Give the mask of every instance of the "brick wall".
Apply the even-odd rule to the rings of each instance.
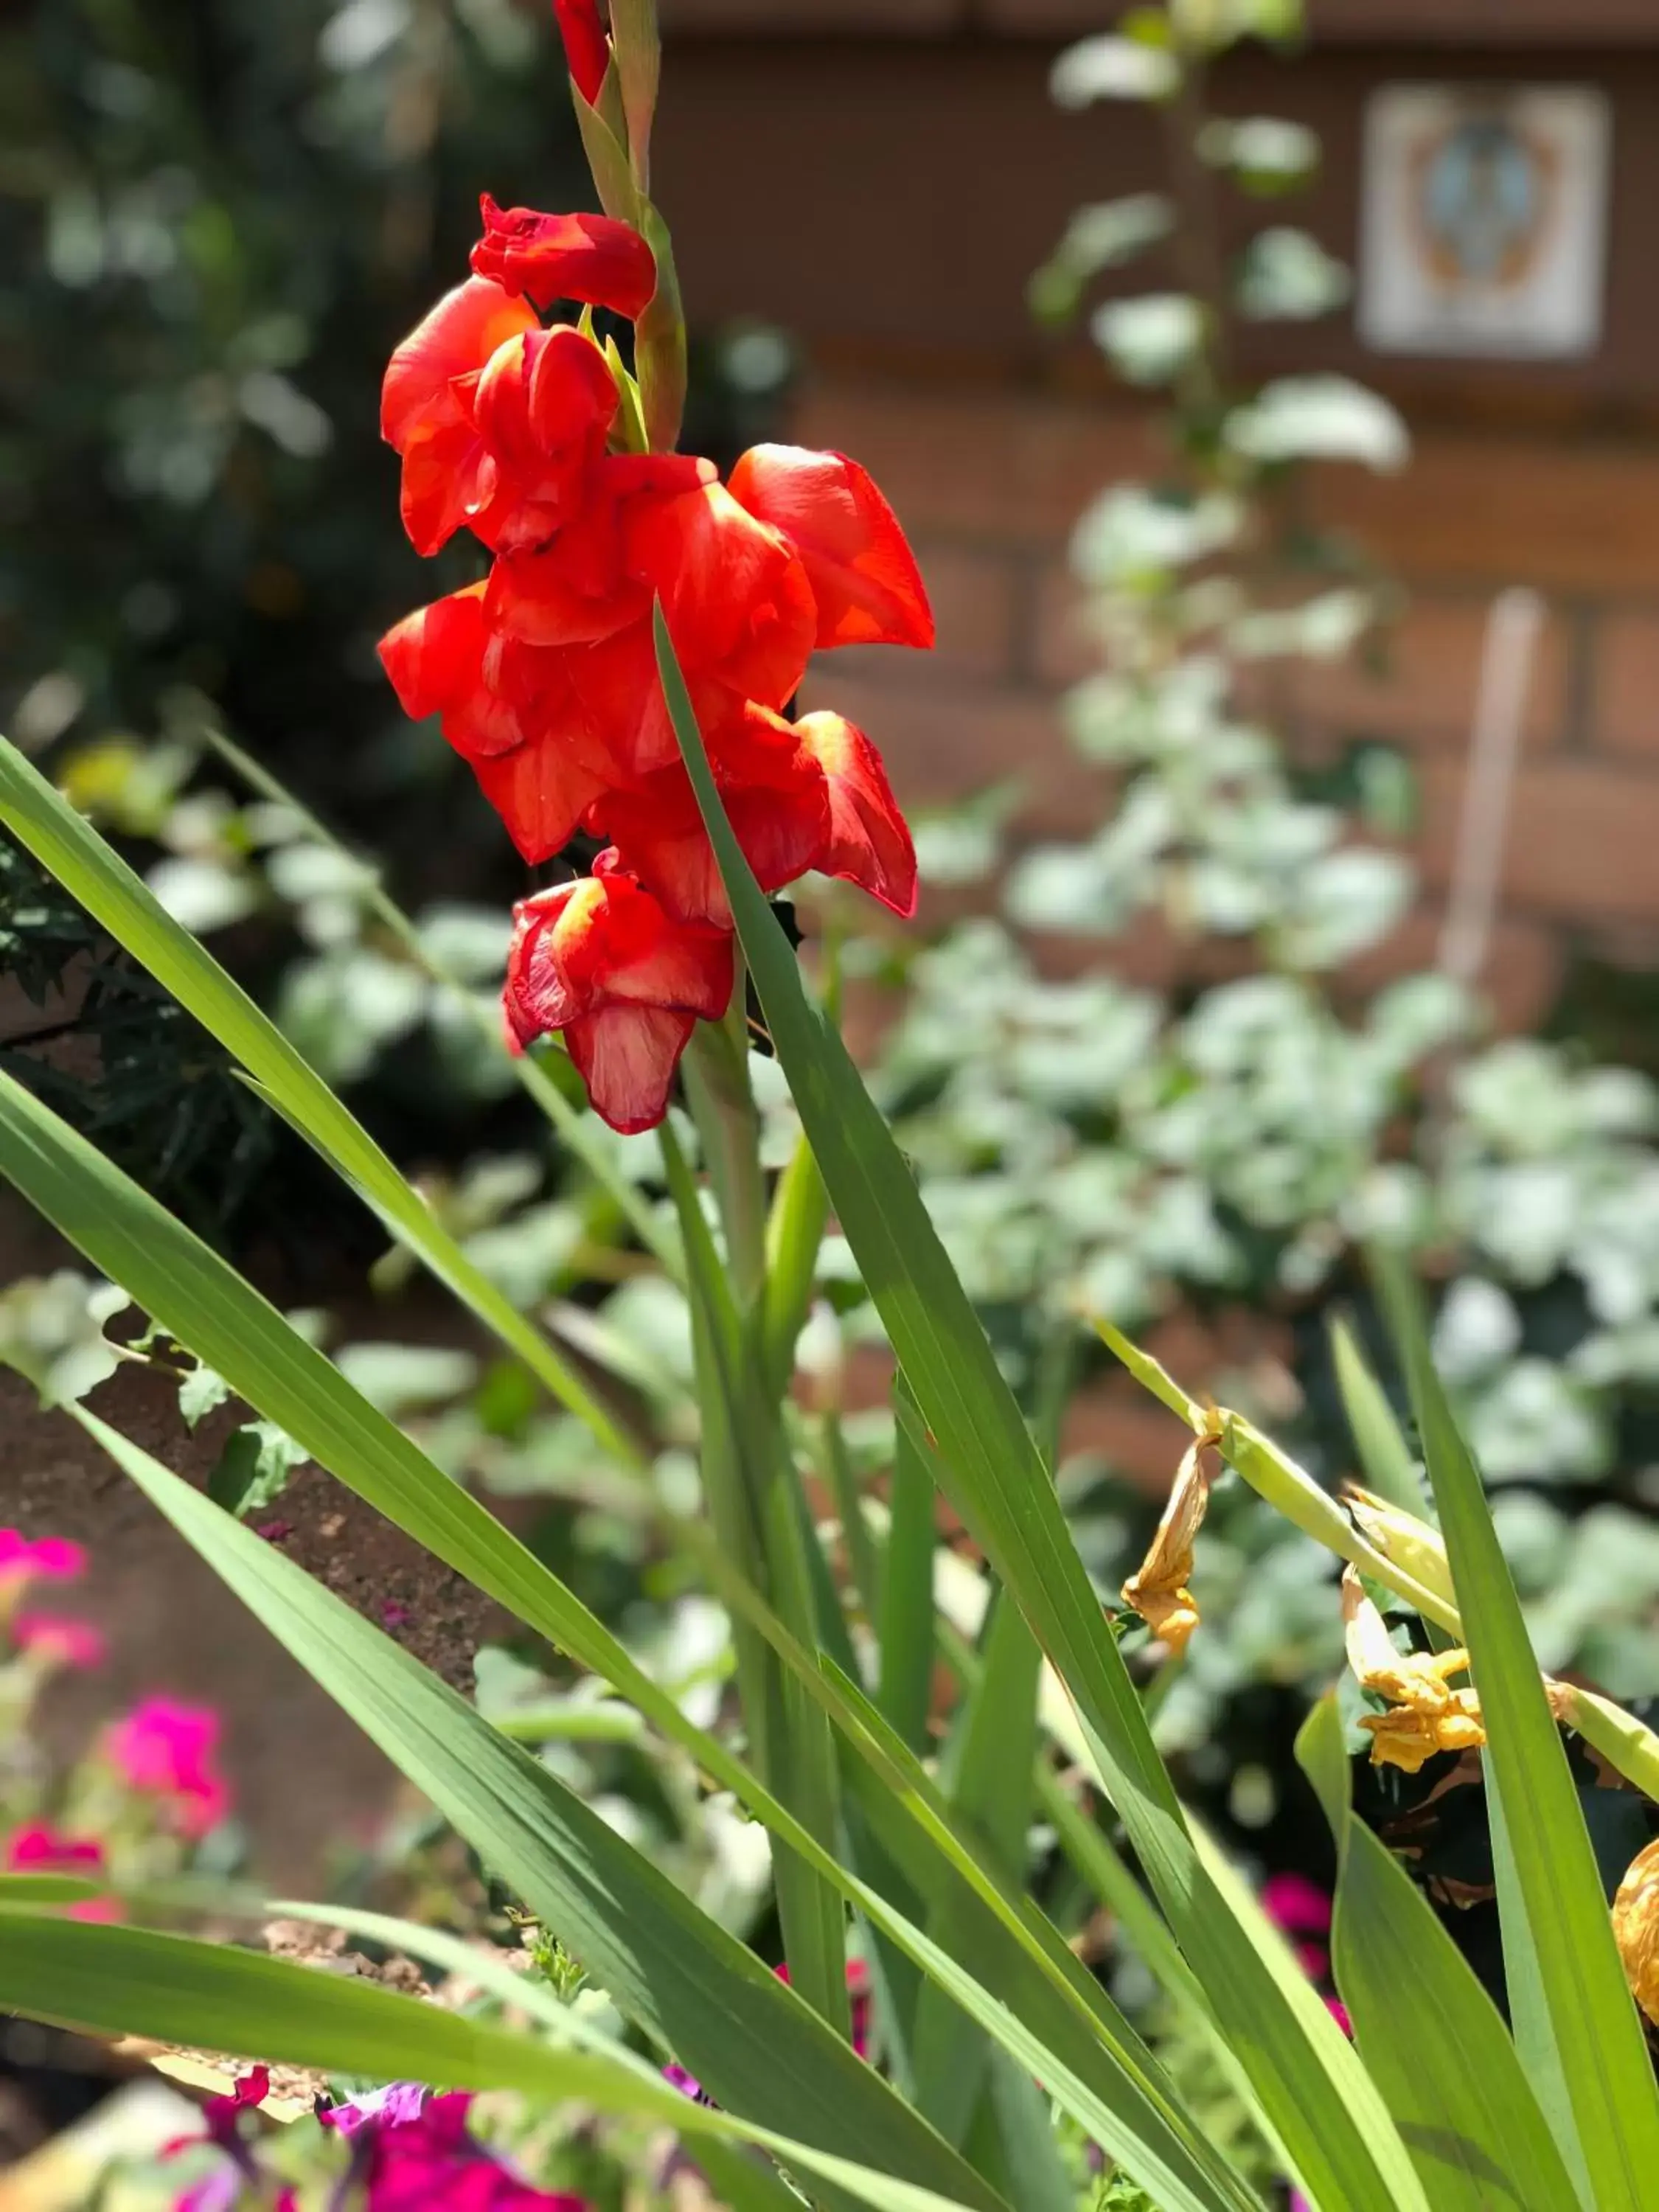
[[[1329,468],[1316,477],[1313,501],[1322,521],[1351,528],[1404,579],[1409,595],[1384,672],[1346,666],[1305,674],[1279,705],[1296,742],[1307,747],[1364,734],[1400,743],[1419,772],[1425,902],[1390,950],[1397,960],[1430,955],[1452,850],[1486,611],[1498,589],[1522,581],[1545,592],[1550,613],[1532,687],[1490,983],[1505,1020],[1522,1025],[1546,1012],[1570,940],[1634,963],[1659,956],[1659,441],[1437,430],[1421,438],[1412,469],[1394,480]],[[1090,664],[1064,560],[1068,529],[1096,489],[1156,464],[1147,425],[1129,410],[1020,392],[962,392],[889,376],[842,374],[811,380],[799,406],[798,436],[858,453],[892,498],[917,547],[935,599],[940,643],[933,657],[873,650],[838,655],[819,680],[817,696],[864,722],[887,755],[899,793],[910,804],[964,795],[1013,771],[1027,780],[1021,835],[1064,835],[1087,825],[1101,787],[1065,746],[1054,708],[1060,690]]]

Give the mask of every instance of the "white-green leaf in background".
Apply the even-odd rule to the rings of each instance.
[[[1398,471],[1409,459],[1409,440],[1401,416],[1386,400],[1347,378],[1326,375],[1283,378],[1264,386],[1254,399],[1234,410],[1223,426],[1226,443],[1249,459],[1264,463],[1335,460],[1359,463],[1385,474]]]
[[[1103,100],[1159,100],[1169,97],[1178,87],[1180,66],[1169,50],[1124,37],[1102,35],[1087,38],[1066,50],[1053,64],[1049,88],[1057,106],[1078,110]]]

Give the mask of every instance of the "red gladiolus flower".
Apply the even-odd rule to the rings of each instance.
[[[823,773],[829,797],[830,820],[828,842],[811,865],[823,873],[855,884],[903,919],[915,914],[917,900],[917,860],[911,833],[889,783],[879,753],[862,732],[834,713],[818,712],[805,716],[795,727],[801,744],[811,751]]]
[[[607,307],[635,320],[652,300],[656,288],[655,260],[647,242],[630,225],[601,215],[545,213],[526,209],[502,210],[487,192],[480,198],[484,234],[472,250],[470,262],[475,276],[494,279],[509,293],[526,296],[544,310],[562,299]]]
[[[751,702],[744,702],[723,724],[703,724],[713,769],[734,830],[763,890],[774,892],[821,863],[831,836],[831,810],[827,784],[817,759],[789,722]],[[607,823],[621,858],[673,917],[730,928],[732,921],[722,880],[688,775],[678,762],[617,798]]]
[[[645,578],[660,599],[683,668],[713,678],[769,708],[783,708],[799,685],[817,634],[817,610],[805,567],[783,534],[755,520],[719,483],[708,483],[673,501],[643,503],[628,517],[626,557],[630,571]]]
[[[446,740],[471,764],[482,787],[528,862],[550,859],[568,842],[592,806],[610,788],[610,761],[586,739],[586,727],[563,669],[563,656],[493,636],[487,624],[483,584],[454,593],[408,617],[380,641],[380,656],[406,714],[417,720],[437,713]]]
[[[601,454],[619,402],[616,384],[599,347],[572,326],[541,330],[532,313],[492,283],[477,278],[448,295],[395,352],[383,386],[382,433],[404,459],[401,511],[416,550],[432,555],[464,524],[492,550],[539,543],[579,509],[588,470]]]
[[[732,988],[733,966],[730,934],[675,921],[610,854],[600,854],[594,875],[538,894],[517,906],[503,1000],[512,1042],[520,1049],[541,1033],[560,1030],[600,1116],[623,1134],[656,1126],[665,1113],[674,1071],[697,1018],[717,1019],[725,1011]]]
[[[448,293],[394,351],[382,386],[381,435],[403,458],[402,514],[406,530],[417,552],[433,554],[486,502],[481,480],[489,458],[477,428],[472,404],[477,375],[500,345],[538,327],[533,311],[494,283],[476,278]]]
[[[715,480],[713,464],[685,456],[609,456],[598,462],[586,477],[582,512],[538,550],[510,554],[495,564],[486,602],[487,618],[504,635],[534,646],[559,647],[598,643],[648,617],[652,596],[650,580],[637,562],[628,559],[630,520],[649,507],[669,504]]]
[[[903,917],[915,912],[918,878],[914,845],[875,749],[861,732],[833,713],[812,714],[793,726],[752,702],[742,702],[723,719],[699,715],[714,776],[738,840],[763,890],[775,892],[811,870],[852,882]],[[678,763],[644,779],[606,809],[598,809],[628,866],[675,917],[731,927],[731,914],[723,884],[688,777]]]
[[[596,0],[552,0],[570,75],[584,100],[592,107],[599,101],[609,63],[609,49],[606,33]]]
[[[768,443],[742,455],[731,473],[730,494],[748,512],[781,532],[795,546],[811,584],[819,615],[816,643],[821,648],[858,643],[894,643],[928,648],[934,641],[934,621],[916,562],[894,513],[862,466],[838,453]]]

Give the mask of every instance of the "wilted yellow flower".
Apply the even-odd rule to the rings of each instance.
[[[1425,1588],[1450,1601],[1453,1583],[1443,1538],[1427,1522],[1352,1484],[1344,1486],[1343,1500],[1363,1536],[1386,1559]]]
[[[1629,1985],[1638,2002],[1649,2019],[1659,2025],[1659,1839],[1654,1840],[1638,1855],[1621,1881],[1612,1908],[1613,1930]]]
[[[1174,1656],[1180,1653],[1200,1621],[1200,1613],[1188,1585],[1194,1566],[1194,1542],[1206,1510],[1212,1477],[1206,1459],[1213,1450],[1213,1439],[1206,1436],[1195,1437],[1182,1458],[1159,1526],[1141,1565],[1122,1587],[1122,1598],[1139,1613]]]
[[[1358,1573],[1349,1565],[1342,1578],[1342,1597],[1348,1663],[1363,1688],[1389,1699],[1390,1711],[1361,1716],[1359,1724],[1371,1735],[1373,1764],[1394,1764],[1413,1774],[1437,1752],[1465,1750],[1485,1743],[1479,1700],[1473,1688],[1452,1688],[1448,1677],[1468,1670],[1468,1653],[1460,1648],[1437,1653],[1399,1651],[1377,1608],[1364,1595]]]

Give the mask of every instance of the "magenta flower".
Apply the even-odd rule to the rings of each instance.
[[[10,1589],[19,1588],[32,1579],[74,1580],[85,1571],[86,1556],[83,1547],[68,1538],[50,1536],[36,1540],[27,1539],[15,1528],[0,1528],[0,1595]]]
[[[1293,1935],[1322,1936],[1329,1932],[1332,1921],[1332,1903],[1329,1895],[1307,1878],[1297,1873],[1280,1873],[1269,1877],[1261,1889],[1261,1903],[1268,1916],[1281,1930]]]
[[[7,1840],[4,1853],[5,1871],[15,1874],[54,1875],[93,1881],[101,1880],[107,1869],[103,1847],[95,1838],[66,1834],[38,1821],[16,1829]],[[88,1899],[66,1907],[67,1917],[82,1921],[107,1923],[121,1918],[121,1906],[116,1899]]]
[[[164,2159],[210,2145],[223,2154],[225,2161],[175,2199],[173,2212],[228,2212],[246,2201],[245,2183],[261,2191],[264,2177],[242,2125],[243,2113],[258,2108],[270,2091],[269,2069],[258,2065],[236,2081],[230,2094],[210,2099],[204,2108],[204,2134],[175,2138],[161,2148]],[[283,2188],[274,2199],[273,2212],[297,2212],[297,2200],[292,2189]],[[254,2201],[270,2202],[260,2192]]]
[[[179,1832],[192,1838],[205,1834],[228,1812],[231,1791],[215,1759],[221,1731],[220,1717],[214,1710],[158,1697],[144,1700],[111,1729],[107,1741],[108,1753],[131,1789],[166,1800]]]
[[[91,1670],[102,1664],[107,1647],[102,1632],[90,1623],[76,1618],[43,1612],[20,1613],[10,1626],[13,1639],[19,1649],[49,1666]]]
[[[467,2132],[465,2122],[472,2100],[466,2092],[433,2095],[417,2083],[397,2083],[374,2095],[321,2114],[324,2124],[336,2129],[351,2142],[353,2163],[341,2193],[353,2183],[362,2185],[363,2212],[591,2212],[584,2201],[568,2194],[546,2192],[520,2179]]]

